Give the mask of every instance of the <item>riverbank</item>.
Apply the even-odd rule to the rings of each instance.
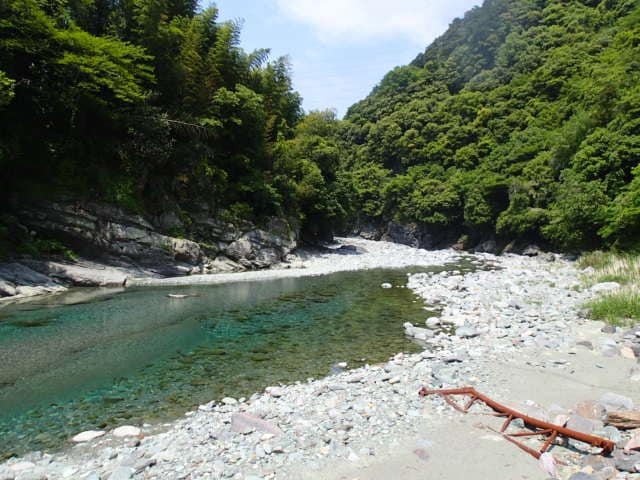
[[[401,478],[423,478],[428,471],[436,478],[466,478],[473,474],[483,479],[546,478],[536,461],[486,428],[495,421],[486,415],[461,415],[437,398],[419,398],[417,392],[423,386],[434,388],[470,385],[504,403],[514,404],[533,415],[553,420],[562,414],[585,429],[613,437],[617,434],[599,418],[587,418],[602,410],[576,407],[578,401],[599,400],[610,392],[632,401],[640,398],[640,376],[635,368],[636,334],[622,331],[601,333],[602,324],[579,317],[579,308],[596,294],[597,288],[583,289],[576,265],[556,257],[535,258],[481,254],[470,258],[496,267],[463,275],[455,272],[410,275],[407,284],[426,304],[438,304],[438,318],[457,334],[435,333],[426,326],[436,327],[432,316],[426,325],[406,326],[406,332],[424,341],[427,351],[413,355],[398,354],[385,364],[371,365],[321,379],[285,386],[274,386],[248,399],[215,399],[158,432],[157,427],[143,426],[130,437],[117,437],[112,431],[53,455],[36,453],[8,461],[0,469],[0,478],[98,478],[115,480],[125,478],[235,478],[242,479],[271,478],[384,478],[401,473]],[[454,252],[427,252],[390,244],[348,239],[354,247],[301,260],[306,268],[279,271],[278,275],[319,274],[341,268],[365,268],[441,263],[460,257]],[[552,452],[569,466],[557,468],[562,479],[581,469],[603,471],[610,466],[582,465],[585,457],[575,450],[556,446]],[[633,458],[618,458],[611,468],[635,470]],[[602,408],[620,408],[611,401],[619,397],[606,396]],[[263,276],[274,272],[247,272]]]
[[[211,211],[205,206],[187,218],[186,212],[166,211],[158,216],[143,215],[111,204],[60,198],[54,201],[24,201],[15,207],[15,216],[5,228],[11,238],[0,256],[9,258],[0,264],[0,305],[31,297],[63,292],[72,287],[121,287],[132,277],[162,278],[198,274],[210,274],[270,268],[287,261],[288,255],[299,245],[299,223],[293,219],[274,217],[265,220],[259,225],[239,219],[231,220],[230,216],[221,211]]]
[[[75,281],[77,285],[123,287],[210,285],[239,282],[322,275],[343,271],[351,271],[378,268],[400,268],[412,266],[422,267],[454,263],[466,255],[452,250],[429,251],[387,242],[377,242],[356,238],[336,238],[334,245],[320,249],[300,249],[286,255],[286,261],[275,263],[269,269],[241,271],[231,268],[228,273],[220,270],[216,273],[199,274],[195,273],[183,276],[164,277],[145,269],[103,264],[89,261],[64,265],[65,275],[76,275],[76,279],[84,279],[91,278],[91,282],[83,284],[80,280]],[[0,306],[19,301],[26,301],[43,295],[63,293],[69,291],[70,285],[55,282],[50,277],[18,264],[11,264],[11,268],[0,266],[0,285],[4,271],[6,278],[14,278],[17,274],[23,283],[29,283],[10,296],[0,298]],[[62,268],[57,262],[47,262],[51,269]]]

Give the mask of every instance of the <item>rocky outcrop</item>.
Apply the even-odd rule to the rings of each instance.
[[[227,256],[248,268],[254,267],[261,268],[265,268],[281,261],[295,246],[295,240],[291,238],[287,239],[283,238],[260,229],[255,229],[244,234],[239,238],[230,244],[225,250]]]
[[[204,256],[198,243],[184,239],[176,238],[158,233],[152,224],[142,216],[130,213],[114,206],[94,203],[62,202],[50,202],[24,205],[16,211],[16,215],[21,223],[46,238],[60,239],[86,257],[110,255],[126,258],[144,264],[184,263],[194,265],[198,265]]]
[[[298,228],[284,219],[273,218],[261,228],[248,222],[233,223],[214,216],[205,210],[189,217],[190,235],[194,240],[174,237],[168,232],[183,229],[184,223],[176,212],[169,212],[150,219],[114,206],[90,202],[59,201],[20,204],[13,210],[21,228],[35,237],[60,240],[79,255],[75,261],[60,258],[38,259],[27,258],[10,264],[0,265],[0,296],[22,295],[30,291],[35,294],[61,290],[68,286],[100,286],[123,285],[130,276],[149,277],[163,277],[187,275],[197,273],[213,273],[266,268],[284,261],[287,255],[297,246]]]
[[[30,260],[23,260],[22,263],[56,281],[64,285],[83,286],[121,286],[125,284],[128,276],[134,272],[126,269],[103,265],[95,262],[83,261],[74,262],[54,261]],[[145,272],[139,271],[140,274],[145,275]]]
[[[428,249],[433,247],[434,242],[431,234],[426,231],[426,229],[414,223],[406,224],[402,224],[394,222],[389,222],[386,231],[382,237],[383,240],[410,246],[416,248],[424,248]]]
[[[483,231],[468,231],[461,227],[449,226],[436,226],[419,223],[400,223],[392,220],[386,224],[380,221],[358,219],[357,225],[348,233],[369,240],[381,240],[428,250],[450,248],[478,253],[500,254],[505,253],[510,253],[532,257],[540,256],[552,262],[555,257],[535,244],[512,241],[508,243],[506,239],[497,237],[494,233]]]
[[[0,297],[23,297],[56,292],[64,291],[65,287],[54,281],[45,275],[35,271],[24,265],[14,262],[9,263],[0,264]]]
[[[402,223],[391,221],[385,224],[377,224],[369,222],[362,222],[352,233],[366,239],[387,241],[417,248],[427,249],[429,250],[443,248],[448,248],[454,245],[460,234],[458,230],[443,227],[437,228],[423,224],[415,223]]]

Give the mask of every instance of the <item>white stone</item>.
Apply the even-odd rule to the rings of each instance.
[[[475,328],[471,326],[466,325],[460,327],[456,329],[455,333],[457,337],[464,338],[472,338],[477,336],[481,333]]]
[[[117,428],[112,431],[113,436],[121,438],[126,437],[134,437],[139,436],[141,432],[140,428],[133,426],[121,426]]]
[[[596,293],[605,293],[610,292],[616,290],[620,288],[620,284],[616,282],[605,282],[594,285],[590,288],[591,292]]]
[[[15,472],[20,472],[33,469],[36,465],[32,462],[26,461],[20,461],[16,463],[15,463],[10,466],[10,469]]]
[[[91,441],[95,439],[103,436],[107,432],[103,431],[89,430],[90,431],[85,431],[78,434],[74,436],[71,440],[75,443],[81,443]]]
[[[432,327],[440,325],[440,319],[437,317],[432,317],[428,319],[427,319],[425,323],[427,327]]]
[[[283,389],[279,387],[267,387],[265,390],[271,397],[278,398],[284,395],[284,389]]]

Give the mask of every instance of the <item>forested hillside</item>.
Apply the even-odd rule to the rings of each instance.
[[[215,6],[200,11],[195,0],[2,0],[0,6],[0,167],[3,173],[2,210],[11,214],[11,206],[25,199],[63,196],[112,203],[140,213],[177,211],[186,230],[171,234],[189,237],[190,212],[203,206],[224,216],[260,222],[270,216],[287,216],[301,221],[307,239],[320,239],[366,225],[382,230],[391,222],[417,225],[421,230],[471,247],[484,240],[539,242],[551,247],[572,251],[604,246],[637,248],[640,239],[640,2],[635,0],[489,0],[453,22],[448,30],[409,65],[391,70],[367,98],[352,106],[342,122],[331,111],[303,113],[285,58],[270,60],[268,49],[248,53],[239,48],[240,24],[218,21]]]
[[[351,209],[366,220],[416,222],[433,231],[448,231],[471,242],[497,235],[500,239],[544,242],[556,248],[575,250],[605,245],[640,246],[640,4],[636,0],[489,0],[452,23],[448,31],[408,65],[391,71],[366,99],[350,108],[340,136],[348,149],[342,172],[355,193]]]
[[[178,211],[187,227],[191,209],[203,203],[227,216],[255,221],[270,215],[285,215],[298,218],[311,226],[316,211],[328,212],[322,200],[326,189],[323,166],[328,163],[288,153],[288,148],[314,148],[312,127],[305,127],[298,94],[292,88],[287,58],[269,59],[268,49],[246,53],[239,46],[241,24],[234,22],[219,22],[215,6],[200,11],[196,0],[1,0],[0,7],[0,165],[3,180],[2,211],[12,210],[8,205],[34,197],[44,199],[60,196],[95,200],[119,205],[135,212]],[[308,147],[292,142],[298,128]]]

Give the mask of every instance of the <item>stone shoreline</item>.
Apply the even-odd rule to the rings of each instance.
[[[440,446],[465,441],[455,436],[457,430],[478,441],[466,455],[483,454],[472,472],[487,470],[493,478],[548,478],[535,461],[497,436],[460,424],[466,420],[437,397],[422,399],[416,394],[423,385],[431,388],[469,386],[541,419],[557,420],[559,416],[581,428],[625,442],[630,436],[603,426],[602,411],[633,407],[633,400],[640,400],[640,385],[635,356],[639,348],[635,331],[600,332],[602,325],[579,317],[579,308],[599,290],[582,288],[577,266],[554,255],[543,258],[480,254],[468,257],[476,262],[491,263],[495,268],[461,275],[454,272],[410,275],[407,284],[426,304],[437,306],[437,318],[425,311],[425,325],[405,325],[406,333],[422,340],[427,350],[415,355],[397,354],[385,364],[367,366],[323,378],[285,386],[272,386],[248,399],[214,399],[159,432],[152,426],[123,430],[138,436],[121,437],[109,432],[53,455],[33,453],[0,465],[0,480],[66,479],[164,479],[357,478],[386,478],[385,467],[411,468],[401,478],[420,478],[421,468],[445,478],[461,478],[467,467],[452,455],[438,454]],[[301,260],[303,270],[283,270],[275,275],[319,274],[346,269],[440,264],[461,258],[453,251],[428,252],[383,242],[346,239],[357,250],[329,253]],[[552,452],[568,466],[557,466],[559,478],[639,478],[640,454],[625,456],[619,451],[611,462],[584,464],[586,456],[558,446]],[[576,404],[577,400],[591,401],[597,416]],[[508,465],[500,464],[501,448],[511,457]],[[256,272],[258,278],[274,272]],[[488,422],[487,417],[479,416],[479,422]]]

